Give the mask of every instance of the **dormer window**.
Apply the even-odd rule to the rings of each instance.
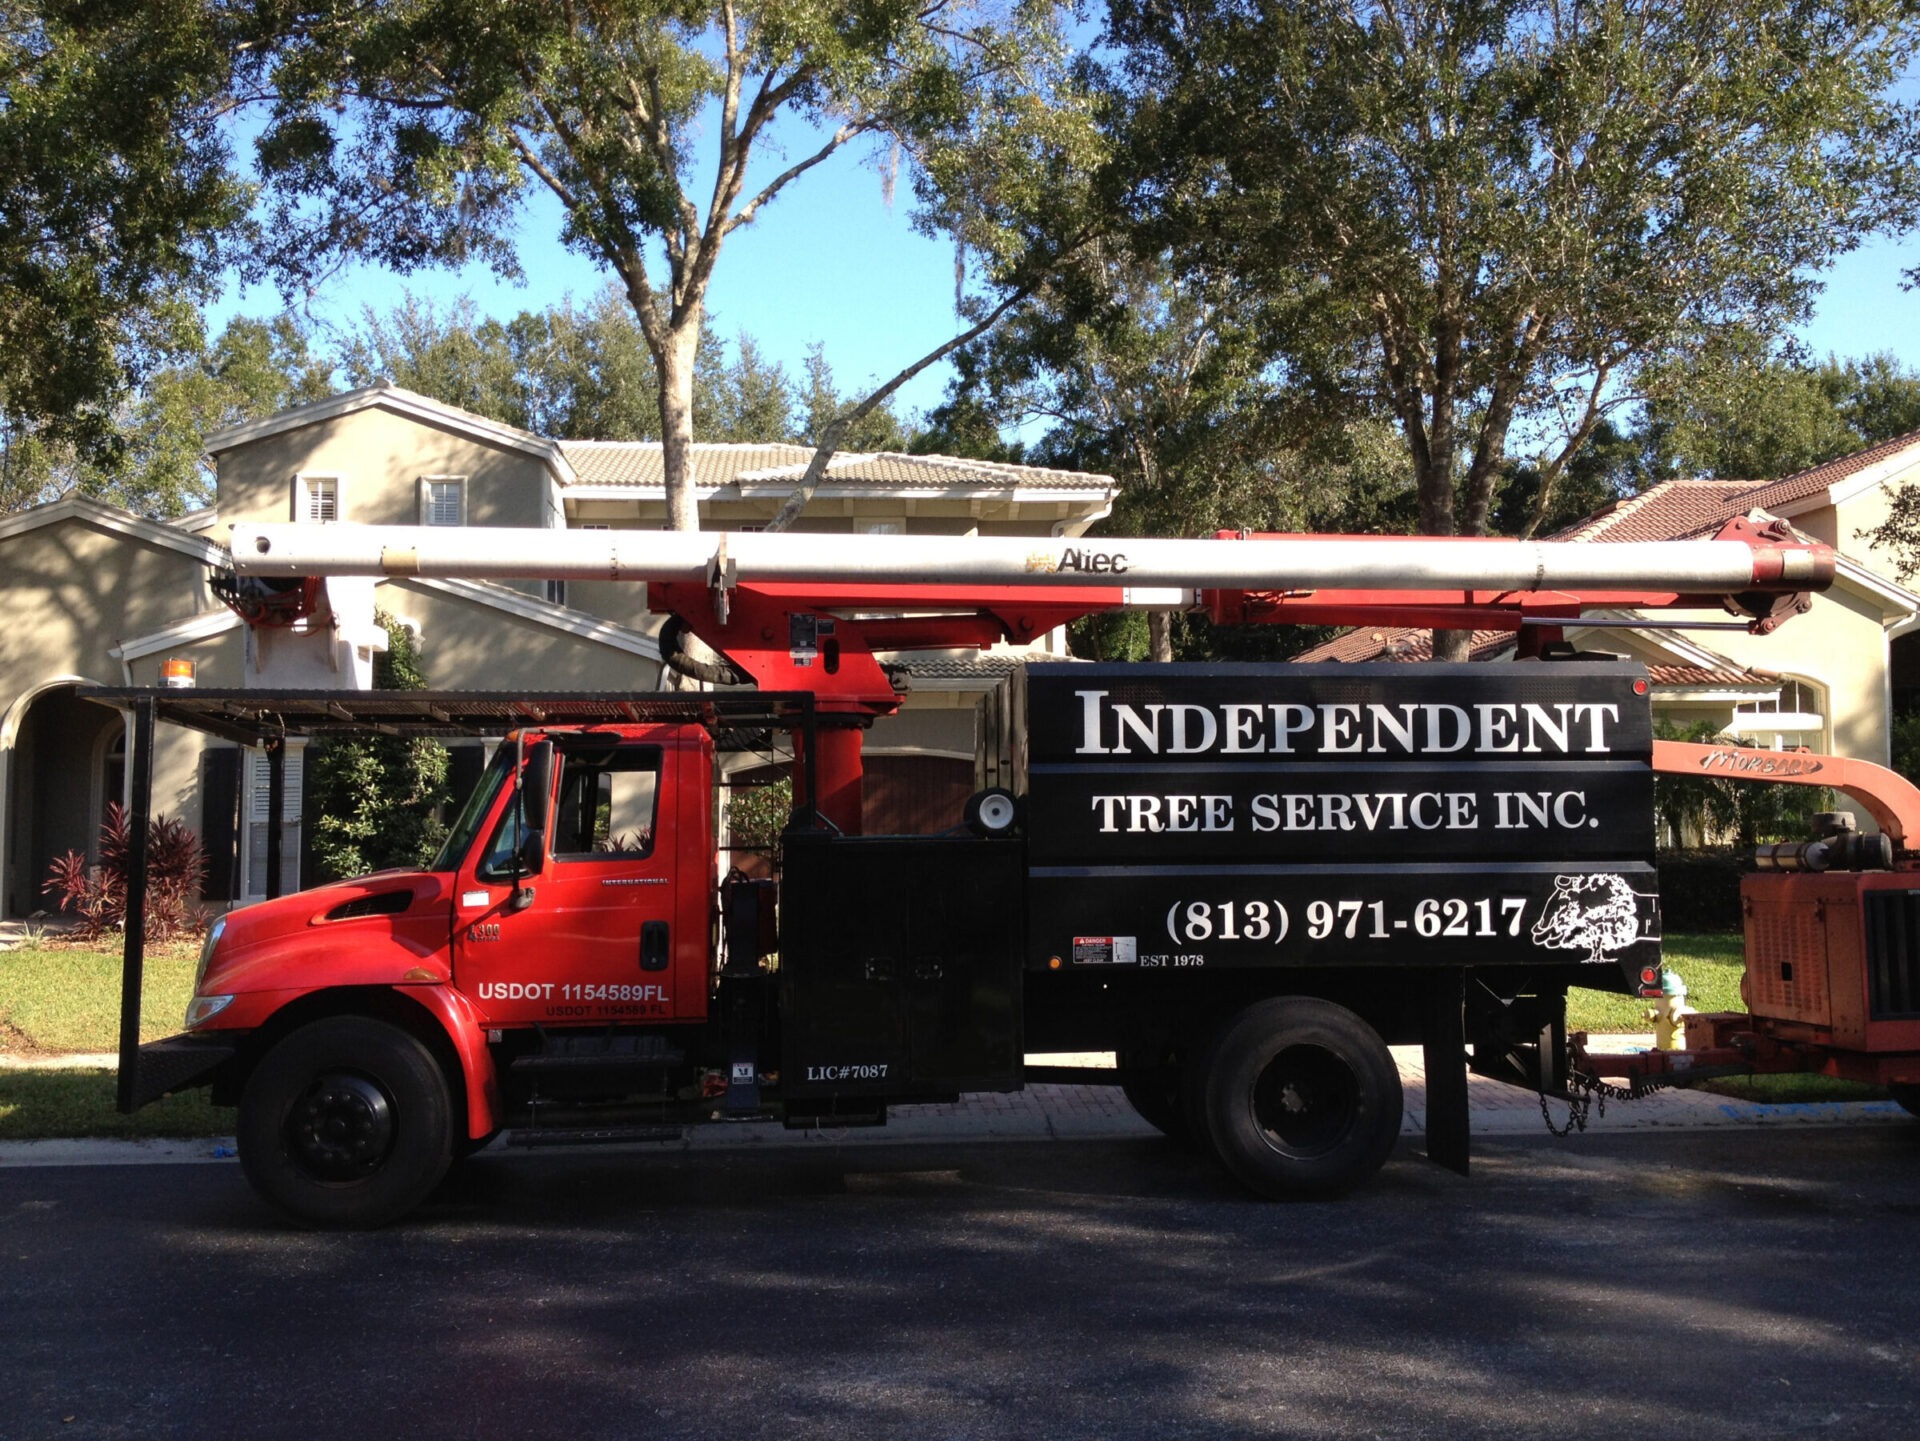
[[[293,519],[301,523],[329,523],[340,519],[340,479],[337,475],[301,474],[295,477]]]
[[[427,476],[420,480],[420,524],[427,526],[447,526],[456,527],[465,525],[465,478],[451,476]]]

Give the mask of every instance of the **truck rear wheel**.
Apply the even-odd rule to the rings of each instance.
[[[1403,1103],[1399,1074],[1389,1050],[1372,1027],[1344,1007],[1314,998],[1278,998],[1255,1003],[1230,1021],[1218,1035],[1205,1078],[1204,1112],[1211,1144],[1228,1170],[1253,1190],[1274,1198],[1324,1196],[1346,1191],[1375,1174],[1391,1152],[1400,1132]]]
[[[340,1228],[373,1227],[389,1223],[415,1208],[443,1178],[452,1162],[454,1137],[448,1083],[438,1064],[422,1042],[395,1026],[361,1017],[332,1017],[296,1030],[268,1052],[249,1078],[241,1098],[237,1130],[240,1160],[250,1182],[262,1197],[303,1224]]]

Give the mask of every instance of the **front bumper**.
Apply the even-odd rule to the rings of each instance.
[[[216,1072],[239,1052],[239,1039],[217,1034],[196,1034],[188,1033],[141,1045],[133,1057],[133,1072],[130,1086],[124,1074],[121,1079],[121,1111],[130,1113],[168,1094],[211,1082]]]

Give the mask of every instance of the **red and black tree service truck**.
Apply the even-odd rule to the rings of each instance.
[[[531,1142],[677,1137],[692,1124],[761,1118],[806,1127],[881,1123],[889,1106],[1021,1087],[1028,1053],[1115,1051],[1125,1095],[1155,1127],[1211,1152],[1250,1189],[1271,1196],[1338,1193],[1373,1174],[1400,1135],[1402,1095],[1389,1044],[1426,1047],[1429,1154],[1465,1169],[1467,1068],[1556,1095],[1570,1083],[1564,999],[1570,984],[1633,991],[1660,966],[1648,678],[1634,664],[1555,656],[1561,626],[1593,605],[1697,606],[1709,595],[1766,629],[1832,573],[1823,548],[1746,532],[1691,546],[1627,547],[1253,538],[1112,544],[1091,561],[1087,543],[992,543],[891,538],[430,532],[329,527],[235,527],[233,601],[254,624],[324,625],[326,574],[596,575],[646,579],[671,659],[719,686],[689,693],[100,692],[135,713],[134,786],[140,803],[156,718],[275,748],[290,737],[359,729],[496,738],[492,759],[431,865],[325,885],[226,913],[208,934],[183,1035],[123,1051],[122,1105],[195,1084],[235,1107],[243,1168],[263,1197],[307,1224],[380,1225],[419,1205],[455,1161],[504,1130]],[[1501,665],[1026,665],[1013,679],[1007,787],[982,790],[935,835],[862,835],[859,744],[865,725],[901,704],[899,652],[1028,640],[1076,614],[1137,604],[1203,607],[1219,619],[1521,626],[1523,660]],[[723,758],[740,749],[791,756],[795,804],[774,878],[724,871],[716,841]],[[129,931],[130,988],[137,1027],[138,919]]]

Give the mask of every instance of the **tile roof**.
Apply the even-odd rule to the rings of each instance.
[[[1679,664],[1649,664],[1646,669],[1653,684],[1660,687],[1709,687],[1719,689],[1733,688],[1748,689],[1770,693],[1779,689],[1779,683],[1733,667],[1717,668]]]
[[[831,460],[824,484],[899,489],[975,490],[1046,489],[1105,494],[1115,486],[1110,476],[934,455],[841,452]],[[709,490],[740,483],[791,484],[802,476],[815,451],[807,445],[695,443],[691,452],[696,487]],[[659,442],[560,441],[558,445],[579,484],[655,488],[663,486],[664,466]]]
[[[1548,538],[1553,540],[1609,543],[1678,539],[1717,529],[1729,519],[1749,513],[1752,494],[1770,483],[1753,481],[1684,479],[1660,482],[1641,493],[1613,503]]]
[[[565,440],[559,442],[561,453],[572,468],[579,483],[661,487],[664,482],[664,467],[660,442],[583,441]],[[777,444],[696,444],[691,448],[695,486],[708,488],[730,483],[743,471],[755,471],[797,464],[803,467],[813,452],[809,446]]]
[[[1750,503],[1766,508],[1787,504],[1817,493],[1906,450],[1920,445],[1920,432],[1912,432],[1889,440],[1854,454],[1842,457],[1765,484],[1750,497]]]

